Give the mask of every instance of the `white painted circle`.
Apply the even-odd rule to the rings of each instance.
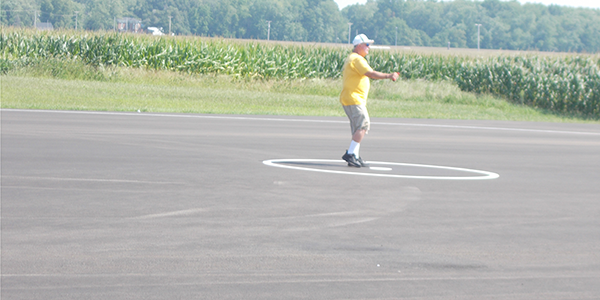
[[[384,165],[403,166],[424,168],[448,170],[478,174],[482,176],[433,176],[411,175],[390,174],[380,173],[371,173],[352,171],[354,172],[322,169],[286,165],[282,163],[307,162],[318,162],[323,163],[327,162],[332,163],[344,163],[343,160],[308,159],[275,159],[273,160],[267,160],[263,161],[264,164],[269,166],[306,171],[340,174],[379,177],[404,178],[409,179],[425,179],[448,180],[486,180],[499,178],[499,174],[491,172],[471,169],[453,167],[417,164],[385,162],[369,161],[369,165]]]
[[[377,171],[391,171],[392,169],[393,168],[385,167],[369,167],[369,169]]]

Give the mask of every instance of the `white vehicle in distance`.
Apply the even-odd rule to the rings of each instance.
[[[156,35],[160,36],[165,34],[162,32],[162,28],[158,29],[160,28],[154,27],[148,27],[147,29],[149,33],[151,33],[152,35]]]

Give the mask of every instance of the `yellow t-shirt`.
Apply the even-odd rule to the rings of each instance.
[[[340,95],[340,101],[343,106],[354,105],[366,105],[368,94],[370,87],[370,81],[368,77],[363,74],[374,70],[368,65],[368,64],[365,58],[356,53],[352,52],[348,57],[345,62],[343,70],[343,89]]]

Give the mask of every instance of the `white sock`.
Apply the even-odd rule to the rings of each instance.
[[[357,158],[361,156],[359,156],[360,143],[358,143],[353,140],[352,140],[349,148],[348,151],[349,154],[354,154]]]

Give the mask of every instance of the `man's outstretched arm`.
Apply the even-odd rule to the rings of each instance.
[[[372,71],[365,73],[365,77],[366,76],[372,79],[392,79],[390,80],[395,81],[398,79],[399,75],[400,74],[395,72],[393,73],[384,73],[376,71]]]

